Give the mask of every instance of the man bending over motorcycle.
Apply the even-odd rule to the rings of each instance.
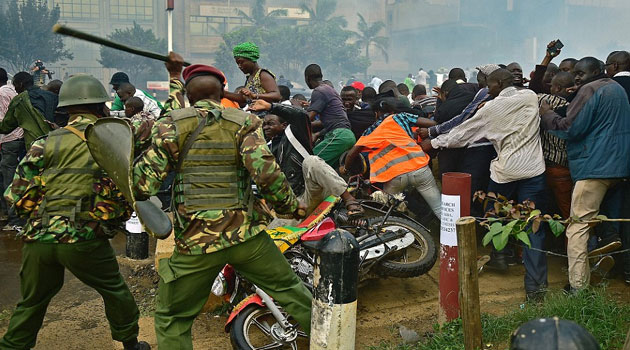
[[[270,142],[270,148],[294,192],[307,208],[307,214],[314,210],[325,198],[331,195],[341,197],[348,211],[349,218],[353,219],[362,216],[364,211],[362,207],[347,190],[348,184],[323,159],[312,154],[312,148],[309,116],[303,110],[280,104],[272,104],[263,100],[257,100],[249,108],[255,111],[260,112],[264,111],[269,112],[264,116],[263,129],[265,136]]]
[[[374,108],[377,114],[377,121],[372,127],[368,128],[350,151],[346,157],[345,164],[341,167],[340,172],[344,173],[350,168],[354,161],[361,152],[367,152],[370,164],[370,182],[375,183],[382,183],[384,191],[390,194],[402,193],[407,187],[414,187],[423,197],[437,217],[441,219],[441,195],[429,166],[430,158],[417,143],[415,130],[420,126],[425,127],[435,124],[431,120],[407,113],[398,113],[397,107],[398,103],[395,98],[387,97],[376,101]]]

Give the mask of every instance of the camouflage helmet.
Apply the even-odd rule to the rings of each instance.
[[[85,74],[77,74],[65,81],[62,86],[59,93],[59,100],[58,107],[63,107],[77,105],[103,103],[110,100],[109,96],[105,88],[100,81],[92,76]]]

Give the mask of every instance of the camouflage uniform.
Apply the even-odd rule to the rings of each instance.
[[[50,134],[35,141],[27,155],[19,164],[11,186],[4,192],[7,202],[14,204],[18,214],[29,219],[21,236],[24,241],[21,277],[22,300],[18,304],[10,322],[7,332],[0,341],[0,349],[29,349],[35,346],[37,333],[41,326],[49,301],[63,287],[65,267],[80,280],[100,293],[103,298],[113,339],[124,342],[136,339],[138,332],[138,322],[139,313],[133,297],[121,276],[114,252],[107,238],[111,237],[112,228],[118,227],[130,217],[131,209],[109,177],[94,175],[93,197],[85,216],[74,220],[64,215],[42,215],[47,198],[47,186],[51,188],[52,183],[44,183],[45,171],[54,167],[62,173],[72,173],[70,168],[77,163],[59,164],[59,158],[47,156],[46,149]],[[71,115],[69,126],[80,130],[97,119],[96,115]],[[88,153],[86,143],[79,143],[78,147],[72,150],[73,154]],[[62,129],[53,132],[58,134],[70,132]]]
[[[264,230],[271,218],[257,202],[251,210],[238,209],[206,210],[187,212],[182,203],[173,208],[176,248],[172,258],[160,261],[159,267],[160,281],[155,323],[159,346],[168,349],[192,349],[191,331],[193,319],[201,310],[210,292],[213,280],[226,263],[232,264],[246,278],[268,293],[308,331],[310,324],[311,295],[293,272],[285,259]],[[248,114],[243,124],[233,137],[237,140],[240,162],[237,167],[245,170],[257,185],[264,198],[280,213],[293,213],[297,208],[298,202],[265,142],[261,127],[262,121],[256,116]],[[134,168],[134,183],[137,198],[145,198],[156,193],[169,171],[175,169],[178,163],[180,151],[176,125],[170,111],[156,123],[153,130],[154,137],[152,145],[137,161]],[[206,125],[217,121],[223,108],[217,102],[202,99],[194,105],[198,112],[208,118]],[[166,110],[181,107],[175,96],[183,94],[183,84],[178,80],[171,80],[171,93],[166,105]],[[181,133],[180,138],[189,136]]]

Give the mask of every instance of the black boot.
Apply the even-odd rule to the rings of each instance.
[[[151,350],[151,346],[146,342],[145,341],[141,341],[139,342],[136,337],[136,339],[130,340],[132,341],[123,342],[124,348],[124,350]]]
[[[503,272],[508,270],[508,265],[507,258],[506,254],[502,251],[501,252],[495,251],[494,248],[490,255],[491,259],[486,264],[487,267]]]

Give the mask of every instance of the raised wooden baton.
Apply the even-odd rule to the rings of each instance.
[[[168,62],[168,56],[127,46],[116,42],[74,29],[65,26],[60,24],[55,24],[52,29],[53,32],[59,34],[90,42],[137,55],[162,61]],[[188,62],[184,62],[184,66],[192,65]]]

